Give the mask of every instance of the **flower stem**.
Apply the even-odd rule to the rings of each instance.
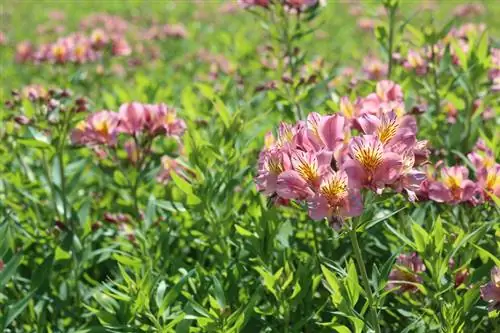
[[[391,79],[391,77],[393,66],[393,58],[392,53],[393,55],[394,39],[394,35],[395,13],[396,9],[392,8],[390,9],[389,10],[389,29],[388,50],[388,79]]]
[[[352,218],[352,225],[349,231],[349,233],[351,240],[354,254],[360,271],[364,289],[367,296],[370,314],[371,318],[370,323],[371,321],[372,327],[376,333],[380,333],[382,331],[380,329],[377,311],[374,302],[374,298],[371,289],[366,269],[360,248],[358,242],[356,228],[357,230],[357,218]]]

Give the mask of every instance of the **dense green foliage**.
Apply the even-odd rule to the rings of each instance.
[[[416,75],[395,60],[389,78],[402,86],[407,113],[418,105],[425,105],[423,114],[418,114],[418,139],[430,141],[432,165],[441,160],[448,165],[459,163],[475,170],[466,157],[480,138],[493,150],[493,160],[499,160],[499,97],[488,78],[493,47],[500,48],[500,6],[494,1],[484,1],[486,12],[473,18],[453,17],[452,11],[460,2],[440,1],[435,11],[418,11],[419,3],[403,1],[391,21],[387,15],[375,15],[379,2],[362,2],[366,17],[374,17],[376,28],[368,33],[359,28],[346,3],[332,1],[300,20],[283,11],[273,23],[262,8],[222,10],[223,2],[211,1],[2,1],[0,29],[8,39],[0,48],[1,97],[0,128],[0,332],[374,332],[370,309],[375,307],[382,332],[498,332],[498,313],[480,297],[480,287],[489,282],[492,268],[499,265],[500,230],[498,197],[476,206],[467,203],[449,204],[423,200],[412,203],[401,195],[387,191],[380,195],[366,193],[364,214],[355,219],[357,235],[374,300],[369,300],[348,230],[333,230],[327,221],[313,221],[299,202],[280,207],[256,190],[257,163],[266,132],[275,131],[281,121],[293,123],[313,112],[328,114],[339,112],[339,99],[348,95],[352,101],[374,91],[377,80],[358,78],[354,84],[344,70],[347,66],[362,74],[364,56],[373,55],[387,63],[387,54],[429,47],[446,37],[451,28],[470,22],[486,23],[486,32],[469,36],[472,47],[465,51],[452,42],[441,60],[435,60],[426,76]],[[106,109],[117,111],[121,104],[134,101],[172,105],[188,127],[181,140],[154,141],[147,165],[142,170],[107,157],[99,159],[91,149],[71,144],[70,133],[90,113]],[[87,64],[16,63],[16,45],[26,39],[37,45],[57,40],[56,33],[36,33],[38,25],[65,26],[64,36],[79,30],[81,20],[96,11],[121,16],[132,27],[126,35],[133,50],[131,56],[106,58]],[[399,254],[416,252],[423,260],[427,269],[413,292],[399,292],[386,288],[389,275]],[[30,101],[22,87],[37,84],[48,89],[71,89],[71,97],[58,96],[57,121],[46,118],[43,103]],[[143,41],[139,35],[156,23],[183,24],[188,32],[186,37]],[[180,160],[185,167],[166,182],[157,180],[164,154]],[[453,123],[449,123],[445,101],[453,103],[458,112]],[[84,112],[67,113],[81,96],[86,100]],[[47,15],[57,9],[67,17],[60,22]],[[455,286],[456,274],[467,271],[466,282]],[[283,37],[280,24],[289,24],[294,34]],[[121,148],[115,159],[125,162],[127,153]],[[21,124],[20,114],[32,119],[29,124]],[[483,101],[477,113],[473,111],[476,100]],[[493,116],[481,117],[488,107]],[[461,62],[454,64],[451,49]],[[125,222],[116,217],[120,214],[128,216]],[[276,60],[276,68],[265,67]],[[159,52],[152,58],[150,48]]]

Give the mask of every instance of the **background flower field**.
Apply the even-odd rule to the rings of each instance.
[[[0,139],[0,332],[500,332],[500,168],[499,159],[500,61],[500,6],[494,1],[317,1],[313,0],[171,1],[17,1],[4,1],[0,6]]]

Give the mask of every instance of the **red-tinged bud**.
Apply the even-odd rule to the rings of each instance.
[[[63,98],[68,98],[72,96],[72,94],[71,90],[65,89],[61,91],[60,96]]]
[[[457,272],[455,276],[455,287],[459,287],[461,285],[465,283],[470,274],[468,270],[469,269],[464,268]]]
[[[4,266],[4,262],[1,258],[0,261],[0,272],[3,271],[5,264]]]
[[[97,222],[92,223],[91,228],[93,232],[94,230],[94,232],[101,228],[102,226],[102,225],[99,221],[95,221]]]
[[[13,101],[9,100],[7,100],[4,104],[7,109],[13,109],[14,105]]]
[[[56,229],[63,231],[66,230],[66,226],[65,225],[62,221],[58,220],[57,221],[56,219],[55,224]]]
[[[282,79],[283,82],[289,84],[293,84],[293,80],[291,76],[287,74],[284,74],[281,79]]]
[[[60,102],[59,101],[55,99],[51,99],[48,103],[48,105],[47,105],[50,111],[52,111],[56,109],[56,108],[60,106]]]
[[[104,214],[104,220],[107,222],[115,224],[119,221],[116,215],[112,214],[108,212],[107,212],[105,213]]]
[[[14,121],[20,125],[26,125],[30,123],[31,121],[30,119],[23,115],[19,116],[16,116],[14,119]]]

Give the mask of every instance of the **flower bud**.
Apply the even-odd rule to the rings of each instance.
[[[30,119],[23,115],[18,116],[14,117],[14,120],[17,124],[22,125],[26,125],[30,123],[31,121]]]

